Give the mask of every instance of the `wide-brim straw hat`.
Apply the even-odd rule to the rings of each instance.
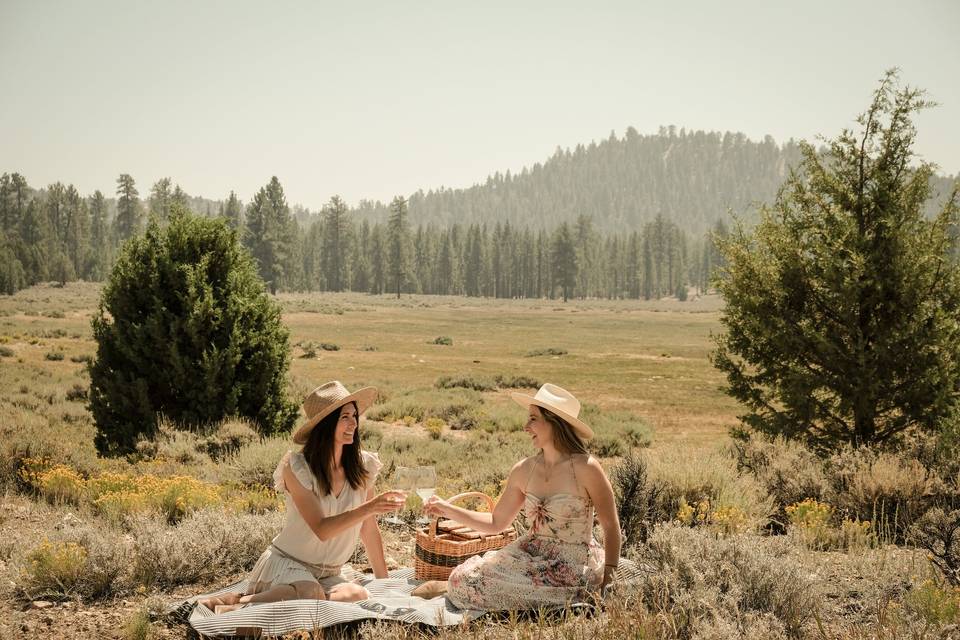
[[[358,416],[372,405],[377,395],[377,389],[373,387],[365,387],[351,393],[340,381],[332,381],[319,386],[306,396],[302,404],[307,420],[297,428],[293,435],[294,443],[305,445],[313,428],[325,417],[350,402],[357,402]]]
[[[569,424],[577,435],[584,440],[594,437],[594,431],[585,423],[578,418],[581,408],[580,402],[569,392],[561,387],[550,383],[544,383],[534,396],[515,392],[511,393],[511,398],[521,406],[526,407],[533,405],[549,410]]]

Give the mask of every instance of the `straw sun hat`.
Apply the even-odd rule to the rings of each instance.
[[[307,420],[294,431],[293,439],[296,444],[306,444],[312,430],[322,419],[349,402],[357,402],[358,416],[371,406],[377,395],[377,389],[373,387],[366,387],[352,393],[339,381],[332,381],[319,386],[306,396],[302,404]]]
[[[581,407],[580,402],[568,391],[556,385],[549,383],[544,383],[534,396],[513,392],[511,396],[513,400],[523,407],[534,405],[548,410],[561,418],[568,423],[579,437],[586,440],[592,438],[594,434],[591,428],[578,418]]]

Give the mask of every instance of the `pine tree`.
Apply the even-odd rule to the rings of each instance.
[[[173,204],[172,181],[170,177],[164,177],[159,180],[152,186],[149,201],[150,216],[157,220],[161,224],[165,224],[169,219],[171,208]]]
[[[349,237],[348,210],[346,203],[338,196],[334,195],[324,210],[323,214],[324,222],[324,236],[322,255],[323,268],[326,284],[326,289],[337,292],[342,291],[348,284]]]
[[[551,249],[551,262],[554,285],[561,288],[563,300],[566,303],[576,285],[578,269],[576,247],[568,224],[564,223],[555,231]]]
[[[727,303],[722,319],[726,330],[718,339],[713,363],[728,376],[729,392],[749,409],[741,418],[747,427],[761,433],[799,439],[825,452],[845,442],[855,446],[890,442],[909,428],[937,431],[945,417],[957,408],[960,374],[960,272],[948,256],[954,245],[948,229],[958,222],[958,193],[956,184],[946,205],[931,221],[924,214],[933,167],[916,159],[911,149],[916,133],[911,116],[926,105],[921,91],[898,87],[896,72],[889,72],[876,92],[869,108],[859,119],[860,132],[844,130],[822,155],[813,145],[802,144],[803,160],[800,171],[792,172],[772,208],[763,208],[759,225],[750,233],[740,227],[719,245],[726,260],[717,284]]]
[[[90,247],[85,271],[90,279],[94,281],[99,281],[105,278],[108,272],[109,265],[112,264],[112,250],[110,242],[109,229],[107,217],[107,204],[103,194],[98,190],[90,197],[88,208],[90,212]]]
[[[280,307],[267,296],[252,260],[223,220],[196,218],[175,205],[167,228],[152,222],[146,233],[125,245],[104,289],[93,327],[98,352],[90,368],[90,407],[97,426],[96,446],[101,453],[122,454],[131,452],[139,436],[154,434],[160,413],[178,426],[193,429],[209,426],[229,416],[244,416],[254,421],[264,436],[288,430],[297,418],[297,407],[287,397],[288,333],[282,322]]]
[[[232,229],[243,229],[243,207],[241,202],[234,191],[231,190],[223,210],[223,215],[227,220]]]
[[[275,294],[284,276],[284,267],[291,249],[290,224],[291,216],[282,187],[277,177],[273,176],[268,184],[260,189],[249,206],[246,217],[247,231],[244,240],[258,266],[259,273],[266,283],[271,293]]]
[[[409,225],[406,200],[400,196],[396,196],[391,203],[390,210],[391,214],[388,223],[388,266],[394,290],[398,299],[400,298],[401,288],[410,279],[410,250]]]
[[[139,234],[142,222],[142,210],[134,179],[128,174],[121,174],[117,181],[117,215],[115,221],[116,235],[120,243]]]

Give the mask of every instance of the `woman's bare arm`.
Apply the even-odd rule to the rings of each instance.
[[[424,510],[428,515],[446,517],[466,526],[470,527],[483,534],[491,535],[499,533],[510,527],[523,505],[525,497],[521,488],[524,484],[525,472],[523,468],[525,460],[515,464],[508,477],[506,488],[494,508],[492,513],[482,513],[462,508],[451,504],[435,496],[430,498],[424,506]]]
[[[591,456],[584,462],[578,462],[577,473],[578,479],[582,483],[595,507],[596,515],[604,534],[605,567],[604,572],[603,587],[609,583],[619,559],[621,550],[621,532],[613,489],[604,471],[598,461]]]
[[[340,514],[328,516],[324,514],[319,498],[299,482],[288,463],[283,470],[283,479],[287,490],[290,494],[296,508],[317,538],[324,541],[334,537],[370,517],[398,509],[403,503],[404,497],[402,492],[388,491],[369,499],[357,507],[347,510]]]
[[[368,560],[374,571],[375,578],[383,578],[387,577],[387,569],[381,533],[375,516],[371,516],[364,520],[361,526],[360,533],[360,538],[364,546]],[[372,486],[367,493],[367,500],[369,501],[375,498],[375,493]]]

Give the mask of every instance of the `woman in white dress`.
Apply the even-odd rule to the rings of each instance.
[[[362,541],[376,578],[387,577],[384,550],[376,516],[399,509],[404,503],[406,495],[398,490],[375,495],[374,481],[382,465],[376,454],[361,450],[359,416],[371,405],[377,393],[375,388],[367,387],[351,393],[338,381],[331,381],[317,388],[306,397],[303,407],[308,418],[294,433],[294,442],[303,445],[302,451],[285,453],[274,474],[275,488],[285,494],[286,518],[284,526],[247,576],[248,585],[244,593],[232,593],[202,600],[202,604],[220,613],[253,603],[298,599],[326,599],[334,601],[355,601],[370,597],[362,586],[347,581],[341,575],[341,567],[354,553],[358,539]]]
[[[522,508],[530,526],[528,532],[502,549],[471,558],[454,569],[447,581],[429,581],[413,592],[430,598],[446,591],[448,599],[460,608],[487,610],[533,609],[544,606],[561,606],[586,599],[609,584],[618,565],[621,548],[621,534],[612,487],[599,462],[587,453],[584,441],[594,436],[589,426],[579,419],[580,402],[563,388],[547,383],[533,396],[515,393],[511,397],[529,411],[524,429],[540,453],[522,460],[512,467],[504,492],[491,513],[480,513],[457,507],[435,496],[426,501],[425,510],[431,516],[449,518],[485,534],[493,535],[508,528]],[[604,532],[603,548],[592,537],[595,516]]]

